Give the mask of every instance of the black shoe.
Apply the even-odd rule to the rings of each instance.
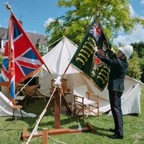
[[[108,130],[111,132],[116,132],[116,130],[111,128]]]
[[[123,139],[123,136],[121,135],[115,134],[111,136],[108,136],[109,138],[114,139]]]

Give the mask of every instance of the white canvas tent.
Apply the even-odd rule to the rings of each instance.
[[[51,81],[52,78],[56,78],[58,75],[62,76],[65,72],[64,78],[66,78],[68,87],[69,88],[71,89],[71,94],[66,95],[67,100],[71,103],[73,103],[73,88],[76,87],[83,85],[87,85],[89,91],[93,92],[99,95],[100,97],[100,114],[110,111],[108,92],[107,88],[106,88],[101,92],[93,83],[93,82],[86,77],[84,75],[71,65],[69,65],[72,58],[77,49],[77,46],[67,38],[63,37],[57,45],[49,52],[45,55],[43,57],[43,61],[44,59],[45,63],[49,69],[53,77],[46,71],[45,67],[43,67],[43,73],[39,74],[40,92],[48,96],[50,96]],[[126,75],[125,84],[125,89],[124,93],[122,97],[122,107],[123,115],[134,113],[138,113],[139,114],[141,113],[140,106],[140,102],[141,86],[144,86],[141,82],[138,81],[127,76]],[[2,92],[6,95],[7,95],[7,93],[4,88]]]
[[[70,41],[70,40],[65,37],[63,37],[59,43],[49,52],[45,55],[44,54],[43,59],[49,69],[52,74],[57,76],[58,75],[63,75],[64,72],[68,65],[69,65],[70,61],[72,58],[77,48],[75,44]],[[70,65],[66,73],[69,74],[78,72],[75,69],[71,68],[71,67]],[[46,69],[43,65],[43,69],[45,69],[46,71]]]
[[[49,52],[44,56],[43,55],[43,59],[47,65],[51,73],[54,77],[55,78],[59,75],[63,75],[66,69],[68,69],[67,70],[64,76],[67,80],[68,88],[70,88],[72,93],[73,92],[73,88],[79,86],[84,85],[86,84],[89,90],[90,91],[95,93],[99,95],[100,97],[100,113],[104,113],[110,111],[108,92],[107,88],[105,88],[102,92],[94,85],[92,81],[91,81],[75,68],[71,65],[69,65],[70,61],[75,53],[77,48],[76,45],[71,42],[68,38],[64,37],[63,37],[59,43]],[[123,115],[134,113],[141,113],[140,106],[140,102],[141,86],[144,86],[142,83],[127,76],[126,75],[125,84],[125,89],[124,93],[122,97],[122,107]],[[40,81],[41,85],[40,91],[46,95],[50,95],[49,91],[50,87],[51,80],[52,78],[49,73],[45,71],[47,69],[43,68],[44,70],[43,77]],[[67,95],[67,100],[72,103],[73,101],[73,93]]]
[[[13,116],[13,114],[12,105],[13,105],[11,101],[1,92],[0,93],[0,116]],[[26,117],[36,117],[36,115],[31,113],[28,113],[22,110],[23,116]],[[21,116],[20,110],[19,110],[14,114],[17,116]]]

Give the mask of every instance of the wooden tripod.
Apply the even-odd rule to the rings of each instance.
[[[54,128],[56,129],[49,130],[45,130],[45,133],[48,135],[55,135],[62,134],[75,133],[79,133],[85,131],[92,131],[92,129],[91,125],[87,123],[87,127],[86,127],[79,129],[65,129],[61,128],[60,118],[60,114],[61,100],[63,100],[65,106],[68,110],[69,111],[72,113],[73,113],[65,97],[65,93],[64,95],[62,88],[61,87],[57,87],[55,91],[53,97],[54,95],[54,119],[55,117],[54,124]],[[21,139],[24,141],[28,138],[30,137],[30,133],[28,133],[26,129],[24,129],[21,136]],[[40,131],[42,132],[38,132],[38,133],[33,135],[33,137],[43,136],[44,131]]]

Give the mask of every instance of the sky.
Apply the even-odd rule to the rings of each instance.
[[[25,31],[38,33],[43,34],[45,34],[45,26],[51,21],[56,18],[63,16],[68,9],[69,8],[61,8],[57,7],[57,4],[56,4],[58,0],[41,0],[43,1],[37,0],[11,0],[3,1],[5,0],[0,0],[0,27],[4,27],[7,28],[8,26],[8,20],[10,16],[10,13],[6,8],[4,4],[4,3],[8,2],[8,3],[11,7],[12,12],[14,13],[17,18],[23,21],[23,27]],[[136,42],[144,42],[144,27],[140,26],[141,25],[136,25],[135,29],[130,33],[132,34],[127,35],[121,32],[114,40],[113,42],[114,44],[118,44],[119,42],[125,45],[128,44]],[[131,15],[134,16],[138,16],[142,18],[144,18],[144,0],[130,0],[130,7]]]

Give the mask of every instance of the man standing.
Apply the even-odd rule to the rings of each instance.
[[[128,45],[124,47],[120,47],[118,52],[113,59],[110,59],[101,55],[101,54],[97,48],[98,47],[94,47],[95,53],[95,54],[99,59],[105,63],[110,67],[109,80],[108,87],[109,93],[109,97],[111,109],[114,121],[115,127],[114,129],[110,129],[110,131],[114,132],[114,135],[110,136],[109,137],[109,138],[116,139],[123,139],[124,136],[123,131],[123,122],[121,106],[121,97],[123,93],[124,89],[124,84],[125,76],[127,72],[128,67],[128,63],[127,61],[132,54],[133,52],[133,47],[129,45]]]

